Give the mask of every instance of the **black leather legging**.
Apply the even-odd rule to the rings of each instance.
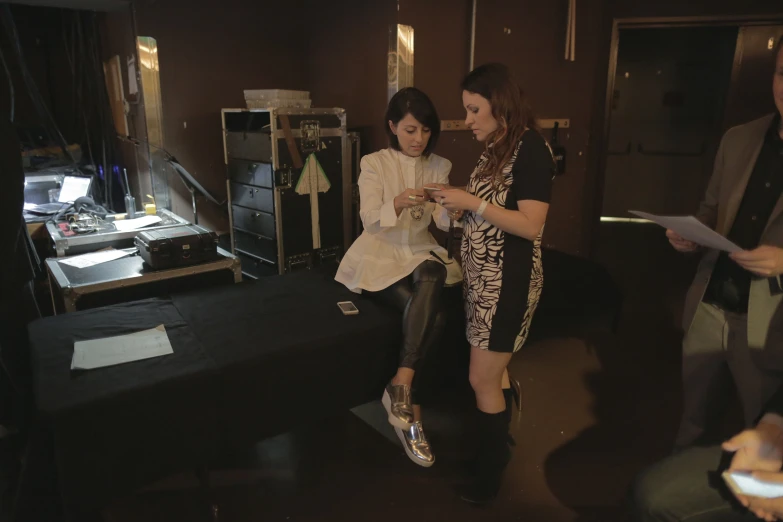
[[[416,390],[425,366],[425,356],[440,337],[445,323],[445,314],[441,305],[441,293],[446,280],[446,266],[436,261],[427,260],[420,264],[411,275],[378,292],[372,292],[372,296],[403,312],[403,341],[401,350],[399,367],[414,369],[415,373],[412,388],[412,397],[415,403],[417,398]]]

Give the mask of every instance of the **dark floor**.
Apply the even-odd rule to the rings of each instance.
[[[676,328],[684,294],[693,272],[695,262],[671,251],[661,229],[653,225],[607,224],[602,229],[597,260],[608,268],[625,295],[621,321],[615,334],[605,324],[588,322],[577,329],[560,329],[559,318],[550,317],[536,326],[536,337],[511,361],[512,372],[522,381],[524,410],[511,421],[517,444],[501,496],[491,509],[479,511],[458,501],[450,489],[459,475],[459,459],[465,455],[466,414],[447,400],[425,412],[425,421],[439,460],[433,468],[422,469],[409,462],[383,419],[379,402],[259,444],[253,451],[226,459],[224,469],[212,472],[213,491],[223,519],[232,522],[257,521],[466,521],[470,520],[583,521],[623,521],[620,504],[634,473],[669,451],[678,417],[680,332]],[[200,495],[194,475],[171,478],[111,506],[104,515],[110,522],[200,520]]]

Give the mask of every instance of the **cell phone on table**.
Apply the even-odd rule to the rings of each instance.
[[[721,475],[734,494],[739,495],[750,496],[762,498],[774,498],[783,497],[783,483],[779,483],[766,481],[753,477],[751,473],[739,471],[726,471]]]
[[[342,302],[338,302],[337,305],[341,311],[345,315],[357,315],[359,312],[358,308],[350,301],[344,301]]]

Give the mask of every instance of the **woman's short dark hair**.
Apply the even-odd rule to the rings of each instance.
[[[431,131],[428,143],[423,152],[424,157],[429,155],[436,146],[440,132],[441,123],[434,105],[425,93],[414,87],[406,87],[397,92],[389,102],[385,117],[385,126],[391,147],[396,150],[401,150],[397,137],[390,129],[388,124],[389,120],[396,126],[407,114],[411,114],[420,123]]]

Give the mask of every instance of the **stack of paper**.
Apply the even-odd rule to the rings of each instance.
[[[153,215],[147,215],[140,218],[114,221],[115,228],[119,231],[129,231],[141,229],[150,225],[162,222],[162,220],[159,216]]]
[[[85,268],[117,259],[130,255],[133,253],[121,250],[109,249],[101,251],[60,259],[58,262],[79,268]]]
[[[75,342],[71,369],[85,370],[115,365],[128,362],[156,357],[174,353],[163,324],[155,328],[121,336],[85,341]]]

